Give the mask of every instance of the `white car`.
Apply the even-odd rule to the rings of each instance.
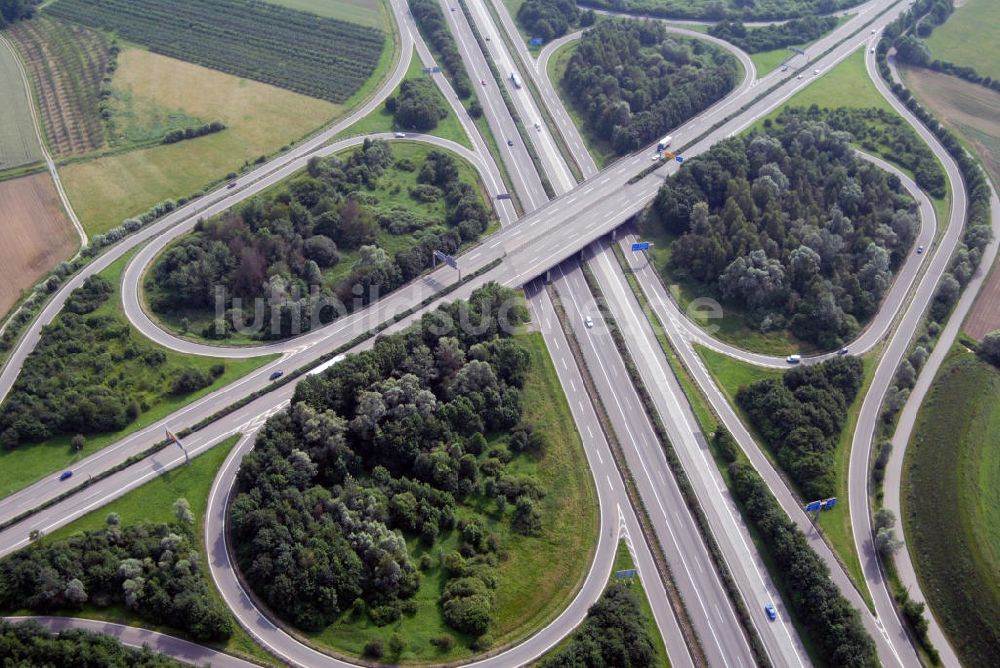
[[[924,247],[923,245],[919,245],[917,249],[917,254],[921,254],[923,253],[925,248]]]
[[[796,78],[800,80],[803,78],[803,75],[799,74]]]
[[[870,49],[870,52],[874,54],[876,50],[875,46]]]
[[[662,157],[660,153],[655,153],[650,157],[651,161],[656,162],[654,161],[659,161]]]
[[[813,73],[815,74],[813,75],[818,75],[820,74],[820,70],[819,69],[815,69]]]
[[[395,138],[405,138],[406,136],[406,134],[402,132],[395,132],[394,135]]]
[[[871,34],[875,35],[877,31],[876,29],[872,29],[871,32]]]
[[[593,321],[591,317],[587,316],[584,321],[586,327],[588,328],[592,328],[593,326]]]

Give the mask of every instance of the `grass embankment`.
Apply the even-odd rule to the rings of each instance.
[[[445,220],[447,206],[442,198],[432,202],[418,202],[408,193],[418,184],[419,168],[411,172],[390,166],[380,178],[376,187],[364,192],[373,196],[379,207],[384,209],[399,208],[414,212],[422,217]],[[155,313],[147,306],[146,311],[157,322],[174,333],[190,340],[208,344],[242,346],[261,345],[261,340],[248,333],[234,332],[222,342],[207,338],[201,334],[211,325],[215,316],[214,312],[197,309],[180,310],[168,313],[162,312]],[[423,164],[431,151],[449,151],[420,142],[393,140],[391,148],[396,161],[407,159],[419,166]],[[412,246],[422,232],[395,235],[383,229],[379,234],[376,245],[386,250],[390,257]],[[323,272],[324,279],[332,284],[348,276],[359,257],[359,250],[340,250],[340,261]],[[491,211],[490,196],[473,166],[460,156],[452,154],[458,167],[459,179],[466,183],[477,184],[484,205]],[[152,301],[158,289],[150,280],[155,262],[150,263],[143,277],[141,297],[147,304]],[[258,197],[267,199],[285,191],[288,183],[305,173],[305,168],[260,193]],[[345,156],[360,149],[351,147],[335,155]],[[492,224],[481,237],[482,239],[498,229]]]
[[[532,363],[523,392],[524,422],[532,424],[547,438],[547,447],[540,457],[522,456],[507,466],[511,473],[535,477],[549,492],[538,504],[543,517],[543,531],[540,537],[528,537],[511,532],[508,522],[498,522],[487,513],[477,513],[489,533],[497,533],[506,553],[497,568],[499,579],[494,617],[490,630],[494,638],[494,648],[513,643],[541,629],[564,610],[579,589],[590,567],[599,529],[596,494],[582,444],[552,362],[540,333],[528,333],[517,337],[530,354]],[[437,663],[465,659],[472,655],[465,642],[457,642],[452,650],[440,653],[429,641],[445,634],[461,636],[443,622],[439,601],[447,578],[437,558],[433,567],[423,573],[419,589],[413,600],[417,603],[416,615],[403,615],[399,621],[379,629],[365,615],[361,621],[350,610],[337,622],[320,633],[309,635],[314,642],[354,655],[361,655],[367,640],[400,634],[408,648],[402,655],[402,663]],[[429,551],[435,557],[459,548],[459,537],[455,531],[441,537]],[[428,550],[418,537],[408,541],[409,554],[416,561]],[[460,506],[455,517],[473,513]],[[482,499],[484,511],[493,501]]]
[[[997,27],[1000,23],[1000,4],[993,0],[965,0],[960,3],[956,2],[955,11],[942,26],[937,27],[926,41],[933,58],[973,67],[982,75],[1000,79],[1000,42],[997,38]]]
[[[154,344],[143,341],[149,349],[163,352],[166,360],[156,368],[156,378],[149,377],[148,367],[128,363],[122,356],[122,339],[107,340],[103,352],[119,358],[107,372],[107,378],[117,377],[119,373],[129,373],[130,377],[117,382],[131,382],[146,389],[144,400],[148,407],[130,424],[120,431],[88,436],[82,451],[74,452],[70,444],[72,434],[61,435],[37,444],[24,444],[12,450],[0,449],[0,497],[6,496],[64,468],[71,468],[74,463],[131,434],[172,414],[202,397],[244,376],[274,359],[276,355],[239,360],[183,355]],[[121,272],[136,251],[132,251],[98,274],[116,286],[111,298],[87,317],[108,317],[115,328],[124,327],[131,330],[130,339],[140,340],[143,336],[132,328],[123,312],[120,291]],[[184,395],[172,395],[169,379],[180,368],[195,368],[206,374],[216,364],[223,364],[226,371],[206,388]],[[161,433],[151,437],[150,446],[163,437]],[[180,421],[172,426],[175,430],[187,425]]]
[[[204,519],[212,481],[239,437],[235,435],[194,457],[189,465],[166,471],[153,480],[43,537],[41,541],[57,541],[85,531],[105,529],[107,514],[118,513],[124,526],[142,522],[167,523],[176,521],[171,506],[178,497],[187,499],[195,519],[195,525],[205,577],[211,579],[207,569],[207,553],[204,543]],[[55,614],[101,620],[142,628],[147,628],[174,636],[185,637],[176,629],[154,625],[120,606],[100,608],[87,604],[80,610],[59,611]],[[278,665],[265,650],[258,646],[234,619],[232,637],[225,643],[213,645],[218,649],[272,665]],[[213,584],[211,591],[221,604],[222,599]],[[30,610],[22,614],[33,614]]]
[[[393,132],[400,129],[395,123],[394,115],[386,110],[383,104],[336,136],[335,139],[367,134]],[[425,133],[453,141],[471,150],[473,147],[462,126],[451,107],[435,86],[434,94],[442,106],[447,112],[447,116],[439,120],[435,128]],[[444,74],[434,75],[424,74],[422,63],[414,50],[407,72],[403,80],[413,80],[433,76],[444,76]],[[398,96],[402,83],[393,91],[392,96]]]
[[[0,172],[41,160],[43,156],[36,132],[29,105],[29,99],[16,57],[11,47],[5,41],[0,43],[0,91],[4,91],[0,98],[0,139]]]
[[[838,499],[837,506],[832,510],[821,513],[818,524],[864,597],[871,607],[869,596],[864,586],[864,579],[851,528],[848,489],[848,470],[854,431],[863,401],[874,375],[876,358],[870,354],[863,357],[864,377],[862,387],[853,403],[849,406],[843,429],[838,440],[834,456],[834,472]],[[761,368],[738,360],[695,344],[696,350],[714,380],[749,429],[754,432],[744,411],[736,404],[735,397],[741,388],[757,381],[769,378],[780,378],[785,371]],[[765,447],[761,450],[776,467],[780,468],[771,452]],[[794,484],[788,478],[789,485],[795,490]],[[759,434],[754,437],[761,443]]]
[[[924,595],[964,665],[993,666],[1000,651],[1000,517],[1000,382],[1000,372],[957,343],[943,364],[921,408],[904,463],[902,486],[902,515],[910,552]]]

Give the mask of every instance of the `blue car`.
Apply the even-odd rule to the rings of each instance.
[[[62,473],[59,477],[59,481],[64,481],[72,477],[73,473],[72,471],[68,470]]]
[[[771,602],[765,605],[765,611],[770,621],[776,620],[777,616],[776,610]]]
[[[273,381],[279,378],[283,375],[283,371],[274,371],[270,376],[268,380]]]

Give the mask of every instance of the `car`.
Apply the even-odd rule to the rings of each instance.
[[[796,78],[800,80],[803,78],[803,75],[799,74]]]
[[[873,47],[870,49],[870,53],[875,53],[876,49],[877,48]]]
[[[818,75],[820,74],[820,70],[818,69],[814,69],[814,75]]]
[[[540,131],[540,124],[537,122],[535,122],[534,125],[535,129],[539,131]]]
[[[481,85],[485,86],[486,85],[486,81],[485,79],[481,79]]]
[[[59,481],[64,481],[72,477],[73,473],[71,470],[65,470],[59,477]]]
[[[849,351],[848,348],[844,347],[846,348],[842,348],[837,351],[837,355],[847,355]]]
[[[490,36],[486,35],[484,40],[488,42],[492,40],[490,40]]]
[[[592,328],[593,326],[593,322],[592,317],[588,316],[587,316],[584,321],[586,327],[588,328]]]
[[[403,132],[395,132],[394,135],[395,138],[405,138],[406,136],[407,135]]]
[[[788,70],[788,66],[787,65],[783,65],[780,71],[783,72],[784,72]]]
[[[269,381],[274,381],[283,376],[283,371],[279,370],[270,374],[269,379]]]
[[[877,30],[876,29],[872,29],[871,32],[872,35],[876,34]]]
[[[765,612],[770,621],[775,621],[777,618],[777,613],[775,608],[771,602],[764,605]]]
[[[787,364],[797,364],[801,362],[801,355],[797,354],[791,354],[786,359]]]
[[[512,147],[514,144],[513,140],[508,138],[507,141],[507,145]]]
[[[229,183],[228,182],[227,189],[232,189],[236,187],[237,186],[237,182],[235,181],[233,181]]]
[[[917,249],[917,254],[922,254],[924,251],[924,247],[923,245],[919,245]]]

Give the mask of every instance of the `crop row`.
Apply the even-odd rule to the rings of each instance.
[[[237,0],[61,0],[45,10],[53,15],[87,25],[115,32],[126,39],[149,47],[152,51],[335,102],[342,102],[357,90],[372,73],[384,47],[384,34],[377,29],[313,15],[270,4]]]

